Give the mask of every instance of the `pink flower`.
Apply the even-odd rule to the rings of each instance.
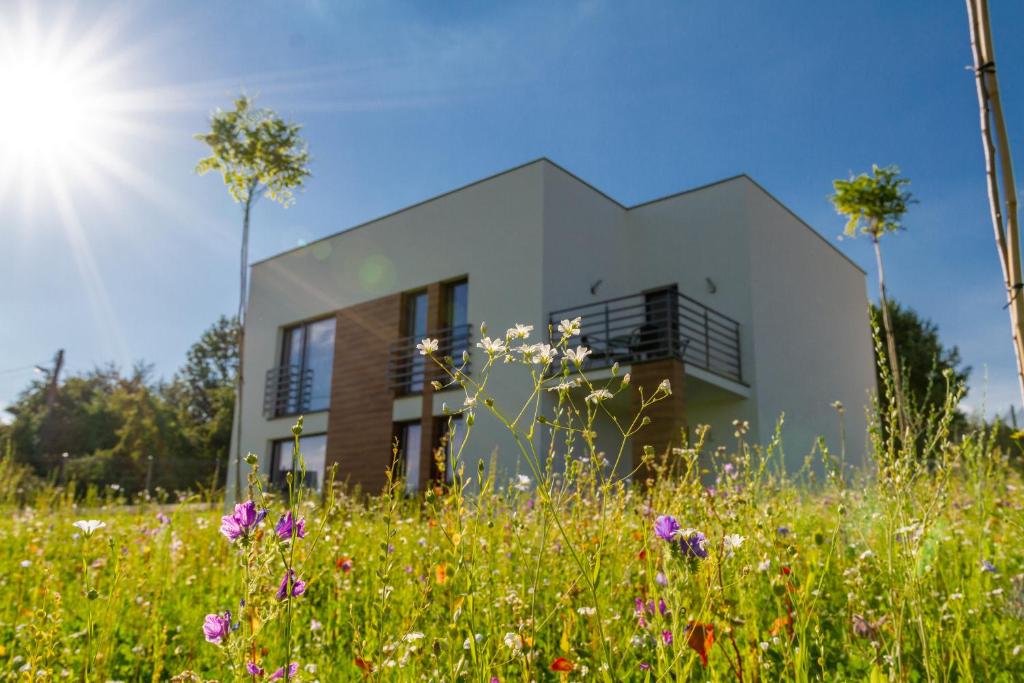
[[[249,674],[255,676],[262,676],[265,674],[265,670],[254,662],[250,661],[246,663],[246,669]]]
[[[277,600],[284,600],[288,595],[288,588],[289,578],[291,581],[291,596],[297,597],[302,595],[306,589],[306,582],[296,576],[294,570],[289,570],[285,575],[280,584],[279,588],[276,593]]]
[[[230,632],[231,628],[230,623],[231,619],[231,615],[230,611],[226,611],[223,615],[217,614],[208,614],[204,621],[203,630],[206,641],[216,644],[220,644],[226,639]]]
[[[267,513],[265,509],[257,510],[254,501],[246,501],[235,505],[233,514],[222,516],[220,532],[232,542],[247,535],[251,529],[258,525],[265,517]]]
[[[285,668],[281,667],[271,675],[269,680],[278,680],[285,677]],[[288,678],[293,678],[296,674],[299,666],[297,662],[293,662],[288,667]]]

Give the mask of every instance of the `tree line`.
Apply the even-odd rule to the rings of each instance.
[[[49,380],[33,379],[6,410],[13,418],[9,424],[0,424],[0,453],[30,472],[29,482],[74,483],[81,486],[114,487],[129,495],[159,487],[167,491],[217,488],[223,485],[224,468],[231,439],[235,383],[238,367],[238,325],[236,319],[220,316],[189,349],[184,363],[169,380],[154,378],[152,365],[140,361],[126,372],[111,363],[66,377],[52,394]]]

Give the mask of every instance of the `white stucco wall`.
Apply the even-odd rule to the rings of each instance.
[[[751,229],[750,271],[752,282],[755,372],[758,417],[765,439],[781,414],[785,414],[783,437],[788,471],[798,470],[817,437],[822,435],[831,451],[840,453],[839,423],[832,402],[839,399],[845,406],[847,462],[854,465],[865,462],[866,424],[865,407],[876,389],[864,272],[751,180],[743,179],[743,203]]]

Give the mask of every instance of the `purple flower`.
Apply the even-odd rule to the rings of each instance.
[[[294,537],[304,538],[306,534],[305,519],[301,517],[295,524],[293,516],[291,511],[287,511],[280,519],[275,527],[275,532],[281,540],[287,540]]]
[[[267,513],[266,509],[257,510],[253,501],[247,501],[235,505],[233,514],[222,517],[220,532],[232,542],[248,534],[249,530],[259,524],[265,517]]]
[[[265,674],[265,670],[254,662],[250,661],[246,663],[246,669],[249,674],[255,676],[262,676]]]
[[[645,611],[645,604],[642,598],[638,597],[635,600],[635,612],[637,616],[643,615]]]
[[[296,577],[294,570],[289,570],[285,575],[280,584],[279,588],[276,593],[277,600],[284,600],[288,594],[288,587],[289,579],[291,579],[292,589],[291,596],[296,597],[300,596],[306,591],[306,582]]]
[[[217,644],[221,644],[229,634],[231,629],[230,625],[231,617],[230,611],[226,611],[223,615],[219,614],[208,614],[205,618],[203,626],[204,635],[207,642]]]
[[[650,664],[646,662],[641,662],[639,665],[639,669],[642,671],[646,671],[650,669]]]
[[[668,611],[667,605],[663,599],[659,598],[658,607],[659,611],[662,616],[665,616]]]
[[[663,587],[668,587],[668,580],[666,575],[662,572],[657,572],[655,579],[656,584]]]
[[[170,518],[163,513],[159,511],[156,516],[159,522],[164,525],[168,524],[171,522]]]
[[[680,526],[677,520],[673,517],[669,515],[662,515],[656,518],[654,525],[654,530],[657,537],[667,541],[671,541],[675,539],[676,535],[680,530]]]
[[[285,668],[281,667],[271,675],[269,680],[278,680],[285,677]],[[293,678],[296,674],[299,666],[297,662],[293,662],[288,667],[288,678]]]
[[[786,526],[780,526],[777,530],[778,535],[782,536],[786,536],[790,534],[790,529]]]
[[[706,536],[700,532],[692,529],[681,532],[680,537],[680,547],[685,556],[701,559],[705,559],[708,557],[707,542]]]
[[[662,630],[662,639],[665,645],[672,645],[673,641],[673,635],[671,630]]]
[[[994,564],[986,559],[981,560],[981,567],[982,571],[994,574],[998,572]]]

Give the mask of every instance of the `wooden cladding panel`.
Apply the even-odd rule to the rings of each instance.
[[[631,383],[637,387],[643,387],[645,395],[651,396],[662,380],[669,379],[672,389],[672,395],[653,404],[644,414],[651,418],[651,422],[632,438],[632,446],[634,467],[638,467],[642,461],[644,445],[648,445],[654,447],[656,457],[661,457],[668,448],[681,445],[681,429],[686,429],[685,399],[684,395],[685,379],[683,363],[676,359],[669,359],[635,364],[631,368]],[[634,392],[634,413],[640,409],[639,392]],[[642,479],[650,474],[640,469],[636,476]]]
[[[394,395],[388,384],[387,369],[389,346],[398,338],[402,313],[402,295],[395,294],[341,310],[336,313],[336,330],[326,456],[327,464],[338,463],[337,482],[360,486],[367,492],[378,492],[386,484],[386,470],[391,464],[392,419]]]

